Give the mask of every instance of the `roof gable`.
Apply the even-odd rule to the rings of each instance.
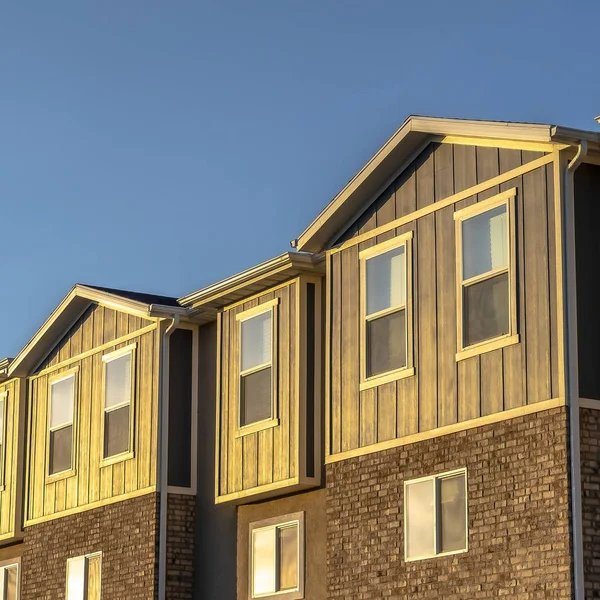
[[[27,344],[10,364],[7,370],[7,377],[16,376],[25,377],[29,375],[58,343],[90,306],[95,303],[102,306],[148,319],[170,316],[175,312],[188,312],[178,304],[176,300],[166,297],[77,284],[56,308]],[[165,304],[148,301],[157,299],[169,300],[172,304]]]
[[[481,138],[547,145],[549,151],[553,144],[577,143],[581,138],[600,144],[600,133],[567,129],[547,124],[536,124],[466,120],[411,116],[404,123],[322,211],[317,217],[292,244],[298,250],[309,252],[321,252],[345,231],[355,218],[392,183],[430,142],[446,137]]]

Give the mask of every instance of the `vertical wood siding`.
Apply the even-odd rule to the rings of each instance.
[[[19,415],[20,386],[25,384],[21,380],[13,379],[0,385],[0,394],[7,392],[5,399],[6,404],[5,415],[4,461],[3,470],[2,490],[0,492],[0,539],[7,539],[13,537],[18,528],[16,523],[17,513],[17,503],[19,499],[18,488],[21,480],[17,469],[18,465],[19,435]]]
[[[296,363],[299,358],[295,344],[297,321],[297,293],[299,282],[295,280],[290,284],[240,304],[222,313],[221,353],[219,375],[221,383],[219,426],[220,430],[219,473],[217,497],[287,480],[298,476],[296,449],[298,430],[297,412],[298,388],[296,381]],[[276,380],[276,393],[275,404],[280,425],[236,438],[236,417],[239,400],[239,330],[235,315],[276,298],[280,301],[276,307],[278,328],[276,352],[277,358],[274,373]]]
[[[315,330],[314,323],[322,323],[322,319],[316,319],[315,307],[321,307],[321,286],[318,278],[303,275],[278,287],[226,309],[221,313],[218,379],[218,432],[216,496],[226,501],[255,494],[270,494],[282,487],[291,491],[295,486],[310,487],[320,482],[320,473],[316,472],[314,464],[307,465],[308,460],[315,461],[315,410],[320,410],[320,376],[316,376],[316,344],[323,344],[322,333]],[[276,299],[278,303],[274,308],[276,325],[273,368],[275,380],[275,416],[280,420],[277,425],[240,436],[237,419],[239,400],[239,367],[240,353],[239,322],[235,319],[240,313]],[[312,309],[307,309],[307,291],[311,284]],[[307,335],[308,315],[313,319],[311,336]],[[308,372],[316,379],[312,386],[307,385]],[[307,339],[313,340],[314,348],[307,349]]]
[[[146,489],[156,484],[156,444],[158,424],[158,380],[156,376],[159,336],[157,330],[148,331],[119,343],[119,338],[137,331],[151,323],[143,319],[98,306],[94,306],[87,310],[44,362],[41,369],[51,369],[30,379],[28,394],[29,419],[28,448],[29,475],[27,484],[26,520],[34,520]],[[136,343],[134,418],[134,458],[102,467],[103,443],[101,437],[103,413],[102,380],[103,374],[102,355]],[[46,481],[47,472],[48,378],[77,366],[76,391],[76,441],[74,449],[75,475],[51,482]],[[112,341],[116,343],[99,351],[78,359],[77,355]],[[54,371],[51,366],[61,363]]]
[[[330,445],[333,454],[558,397],[560,393],[558,366],[558,327],[556,295],[556,257],[554,219],[553,164],[544,166],[379,236],[331,255],[330,354]],[[517,265],[517,318],[520,343],[457,362],[454,212],[514,187],[518,188],[516,213]],[[359,251],[407,231],[413,231],[414,358],[415,376],[359,392]],[[536,159],[543,154],[517,150],[432,143],[357,221],[343,237],[345,241]]]

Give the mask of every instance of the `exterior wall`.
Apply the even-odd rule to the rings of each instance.
[[[158,396],[159,334],[154,324],[149,325],[140,318],[96,306],[84,314],[67,335],[48,361],[48,365],[30,378],[28,402],[29,411],[27,460],[28,464],[27,495],[25,510],[26,525],[31,525],[60,514],[72,512],[106,503],[113,500],[153,491],[156,484],[156,471],[158,424]],[[102,381],[103,375],[102,355],[135,343],[134,434],[133,458],[102,466],[102,441],[101,437],[103,413]],[[47,479],[48,399],[49,378],[70,368],[77,368],[75,421],[76,427],[76,442],[74,448],[75,474],[56,481]]]
[[[166,597],[170,600],[189,600],[193,599],[194,579],[194,549],[196,520],[195,513],[196,498],[191,495],[169,494],[167,508],[167,566]]]
[[[238,549],[237,568],[237,600],[249,600],[249,526],[253,522],[298,512],[304,512],[305,542],[305,585],[304,596],[305,600],[324,600],[328,597],[326,588],[327,540],[324,534],[326,527],[326,490],[321,489],[263,503],[238,507],[238,522],[237,545]],[[357,598],[358,588],[354,588],[345,598]]]
[[[67,559],[92,553],[102,551],[102,566],[101,587],[103,600],[151,600],[156,597],[157,584],[158,528],[158,498],[156,494],[149,494],[142,497],[46,522],[26,528],[23,548],[21,584],[23,600],[60,600],[65,598]]]
[[[9,541],[20,531],[22,488],[22,466],[20,462],[22,450],[22,415],[20,409],[23,380],[13,379],[0,384],[0,395],[5,394],[5,408],[4,421],[5,425],[4,448],[4,455],[0,458],[4,462],[0,464],[0,540]]]
[[[543,156],[538,152],[445,144],[430,144],[414,162],[369,209],[343,239],[344,244],[328,254],[330,279],[328,315],[331,335],[329,395],[331,415],[330,453],[335,454],[513,409],[563,396],[559,324],[557,316],[557,283],[555,235],[555,200],[552,162],[441,209],[436,210],[389,232],[353,244],[354,237],[444,199]],[[453,212],[516,187],[516,293],[518,343],[457,361],[456,257]],[[360,294],[359,251],[409,231],[415,233],[412,241],[413,263],[413,346],[414,376],[360,391]]]
[[[320,279],[302,276],[259,296],[238,303],[222,312],[220,320],[219,383],[219,429],[217,497],[218,502],[265,494],[284,487],[289,492],[293,486],[319,485],[320,473],[315,476],[315,467],[307,474],[307,435],[316,425],[315,416],[319,411],[312,410],[312,422],[307,424],[307,372],[306,337],[306,289],[310,282],[318,286],[316,306],[320,306]],[[274,309],[276,338],[273,356],[273,366],[275,377],[274,391],[275,423],[258,431],[253,428],[248,432],[239,429],[239,323],[235,317],[245,311],[273,300],[279,300]],[[310,401],[320,406],[320,395],[313,385]],[[318,458],[313,451],[310,455],[313,464]],[[314,447],[314,433],[309,438]],[[321,329],[312,324],[312,331]],[[313,311],[320,316],[321,311]],[[322,343],[320,336],[317,343]]]
[[[585,398],[600,399],[600,376],[596,356],[597,341],[600,336],[600,315],[598,311],[598,299],[600,292],[600,284],[597,276],[600,259],[600,241],[596,225],[600,219],[600,207],[598,203],[600,196],[600,166],[582,164],[575,173],[575,224],[576,270],[578,291],[577,298],[579,388],[579,396]]]
[[[235,600],[236,590],[236,507],[230,504],[215,505],[215,470],[216,409],[217,351],[217,328],[214,322],[199,328],[199,372],[198,451],[195,542],[194,546],[195,598],[206,600]]]
[[[582,498],[583,552],[584,566],[585,594],[586,599],[600,598],[600,411],[587,408],[580,408],[580,435]]]
[[[522,598],[570,598],[572,593],[568,468],[568,409],[561,407],[482,427],[330,464],[327,469],[328,598],[359,598],[363,600],[386,598],[484,598],[499,597]],[[467,467],[468,498],[469,548],[467,553],[406,563],[404,559],[403,481]]]

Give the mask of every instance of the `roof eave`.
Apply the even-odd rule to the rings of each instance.
[[[295,252],[287,252],[186,296],[178,301],[190,310],[190,314],[198,319],[208,322],[216,319],[216,311],[232,302],[232,294],[243,297],[258,293],[271,287],[270,278],[277,277],[283,279],[305,272],[310,273],[321,273],[324,269],[324,256]]]

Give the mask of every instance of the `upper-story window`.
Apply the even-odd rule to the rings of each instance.
[[[0,393],[0,487],[4,486],[5,472],[4,474],[5,466],[5,455],[6,433],[6,420],[7,398],[8,397],[7,392]]]
[[[131,452],[133,448],[133,432],[132,407],[134,392],[135,344],[133,344],[106,355],[102,357],[104,368],[104,403],[103,426],[103,459],[109,459],[125,455]]]
[[[515,191],[511,191],[456,212],[455,217],[457,225],[458,303],[458,353],[468,348],[477,348],[494,340],[511,337],[516,334],[515,279],[515,258],[513,234],[513,208]]]
[[[19,600],[19,563],[9,564],[4,563],[0,568],[0,600]]]
[[[407,561],[433,557],[438,555],[465,552],[468,546],[467,493],[467,476],[465,468],[460,470],[422,478],[406,482],[404,487],[405,503],[404,517],[405,523],[405,557]]]
[[[277,302],[269,302],[238,314],[240,344],[239,399],[239,427],[243,428],[256,423],[274,418],[274,344],[275,320],[274,307]]]
[[[74,421],[76,390],[76,372],[73,370],[57,375],[49,380],[50,407],[49,414],[49,439],[48,470],[49,476],[71,471],[74,467],[74,458],[73,453],[75,434]]]
[[[101,567],[102,553],[96,553],[88,555],[72,558],[67,561],[67,571],[66,600],[100,600],[101,596]]]
[[[304,549],[304,512],[250,524],[250,555],[249,559],[250,573],[250,598],[262,598],[283,595],[289,600],[303,597],[304,579],[303,565]]]
[[[411,264],[410,245],[411,233],[394,239],[360,252],[362,292],[361,305],[362,309],[361,328],[362,347],[361,356],[361,385],[362,389],[401,377],[412,372]]]

